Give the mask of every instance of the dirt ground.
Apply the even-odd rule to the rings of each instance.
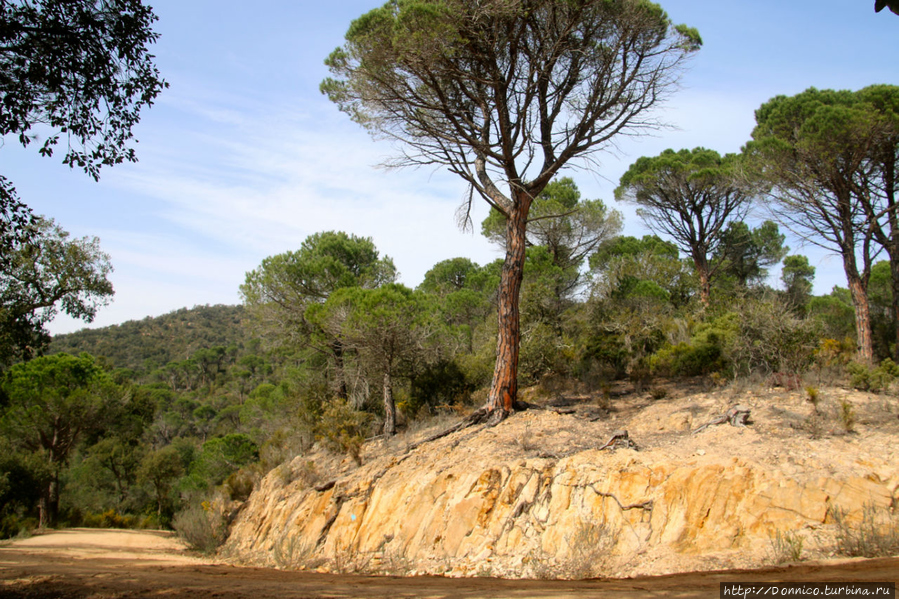
[[[718,597],[721,582],[769,583],[777,582],[899,582],[899,558],[818,563],[745,571],[738,570],[681,574],[668,576],[580,581],[545,581],[480,578],[459,579],[435,577],[374,577],[292,572],[217,564],[190,554],[170,532],[75,529],[48,533],[0,545],[0,599],[47,599],[204,598],[211,597],[259,599],[276,598],[400,598],[413,597],[442,598],[513,598],[650,597],[705,598]]]

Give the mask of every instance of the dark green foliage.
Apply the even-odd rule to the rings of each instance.
[[[855,337],[855,315],[850,295],[846,288],[834,287],[830,294],[811,298],[808,305],[808,316],[820,321],[823,327],[822,336],[826,338],[840,340]]]
[[[436,264],[425,274],[424,279],[418,289],[424,292],[444,296],[472,287],[475,273],[479,270],[479,266],[468,258],[460,257],[445,260]]]
[[[33,2],[5,2],[0,9],[0,73],[2,99],[0,113],[0,136],[16,136],[25,147],[33,140],[32,127],[46,124],[53,131],[40,147],[39,153],[50,156],[62,135],[66,152],[62,162],[82,168],[96,179],[101,166],[136,160],[134,150],[128,146],[141,109],[150,105],[167,84],[160,78],[148,48],[159,37],[150,27],[158,18],[138,0],[119,0],[114,3],[97,3],[92,0],[41,0]]]
[[[850,383],[852,387],[864,391],[869,391],[874,393],[878,393],[887,389],[892,382],[899,376],[899,367],[891,359],[885,358],[878,367],[872,367],[868,365],[857,362],[852,362],[848,364],[847,369],[850,376]]]
[[[718,262],[719,275],[732,280],[737,287],[744,288],[761,285],[768,276],[768,269],[781,261],[790,249],[784,245],[785,237],[779,230],[777,224],[769,220],[752,229],[742,221],[730,222],[722,235],[720,244],[712,260]]]
[[[14,140],[26,147],[38,139],[36,127],[44,140],[38,150],[41,155],[51,156],[62,137],[64,150],[63,163],[80,168],[97,180],[102,166],[137,160],[132,144],[132,129],[137,123],[142,109],[149,106],[168,84],[162,80],[148,49],[158,36],[150,27],[158,18],[139,0],[118,0],[112,3],[89,0],[36,0],[28,2],[3,2],[0,6],[0,136],[6,141]],[[5,263],[8,250],[15,245],[27,244],[34,224],[30,210],[19,200],[11,182],[0,174],[0,253]]]
[[[39,454],[22,450],[16,447],[4,437],[0,437],[0,539],[12,537],[37,527],[37,505],[42,493],[44,482],[53,475],[47,463]]]
[[[620,302],[625,301],[632,295],[636,297],[663,299],[676,307],[684,307],[695,294],[698,284],[690,267],[680,259],[677,246],[656,236],[647,235],[641,239],[623,236],[603,245],[590,259],[590,267],[594,276],[594,294],[599,298]]]
[[[724,367],[723,350],[718,338],[713,337],[709,340],[695,343],[681,343],[661,350],[652,356],[650,362],[652,373],[668,376],[694,376],[708,374],[719,371]]]
[[[627,372],[631,356],[622,337],[611,331],[598,331],[597,334],[591,336],[582,358],[580,366],[578,370],[582,379],[599,379],[610,380],[624,378]]]
[[[868,298],[868,283],[875,257],[882,249],[890,256],[894,272],[899,272],[899,222],[896,218],[896,148],[899,143],[899,120],[896,108],[899,103],[899,86],[876,85],[857,91],[808,89],[798,95],[773,97],[756,111],[756,126],[745,152],[768,185],[772,209],[780,221],[808,242],[841,256],[855,311],[855,324],[860,360],[868,362],[875,357]],[[899,277],[893,284],[899,286]]]
[[[73,333],[55,336],[49,347],[49,353],[71,352],[84,352],[107,358],[114,368],[126,368],[142,375],[173,362],[186,360],[200,350],[215,347],[226,348],[248,344],[247,337],[242,325],[245,311],[243,306],[215,305],[180,309],[162,316],[127,322],[98,329],[86,329]]]
[[[572,179],[565,177],[550,182],[535,199],[530,209],[528,227],[526,234],[528,246],[542,246],[549,253],[553,265],[569,273],[570,282],[559,291],[566,294],[578,284],[578,268],[604,243],[615,237],[622,227],[622,217],[618,211],[608,209],[602,201],[581,199],[581,193]],[[481,230],[483,235],[502,248],[506,246],[506,217],[494,208],[482,223]]]
[[[234,433],[212,439],[204,443],[191,465],[188,487],[201,490],[221,484],[229,476],[240,468],[258,459],[259,453],[258,447],[247,434],[240,433]]]
[[[46,462],[48,477],[42,478],[41,525],[55,526],[59,510],[60,476],[82,438],[100,426],[105,403],[115,402],[119,391],[87,353],[77,357],[65,354],[56,354],[13,366],[2,379],[2,389],[7,401],[0,413],[0,431],[19,451],[37,454]]]
[[[452,406],[459,403],[464,403],[470,393],[474,390],[474,386],[466,377],[456,361],[442,359],[432,364],[428,364],[424,369],[416,373],[411,381],[408,404],[403,407],[403,411],[408,414],[414,416],[424,407],[432,408]]]
[[[107,304],[113,294],[113,287],[108,277],[112,269],[108,256],[99,250],[99,240],[95,238],[69,239],[69,234],[50,220],[36,218],[31,234],[8,247],[0,247],[0,368],[16,359],[28,359],[43,352],[50,339],[45,327],[60,311],[71,317],[89,322],[93,320],[98,308]]]
[[[742,221],[748,212],[751,199],[756,192],[754,184],[743,175],[740,157],[732,154],[721,156],[715,151],[703,148],[689,150],[666,150],[656,157],[641,157],[622,175],[619,186],[615,192],[616,199],[631,202],[638,206],[637,212],[650,229],[659,234],[668,236],[678,248],[691,258],[699,280],[699,293],[703,304],[709,305],[712,281],[723,262],[713,264],[713,255],[724,256],[728,228],[732,223]],[[746,261],[748,250],[744,248],[732,251],[727,262],[736,267]],[[751,272],[740,272],[739,276],[752,276]],[[731,238],[741,236],[732,230]]]
[[[806,256],[798,255],[793,255],[784,257],[781,279],[785,288],[786,299],[800,315],[804,315],[811,297],[815,272],[815,267],[810,265]]]
[[[140,480],[149,484],[152,488],[153,495],[156,501],[156,511],[158,524],[163,525],[169,523],[173,515],[173,507],[176,501],[172,496],[172,491],[175,483],[184,473],[184,464],[181,454],[176,447],[169,445],[157,450],[148,452],[141,460],[137,475]]]

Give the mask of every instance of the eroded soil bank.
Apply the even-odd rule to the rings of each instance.
[[[643,392],[602,406],[594,396],[558,396],[492,427],[472,427],[426,443],[430,430],[365,444],[361,464],[322,452],[301,456],[269,473],[257,486],[246,505],[227,507],[229,513],[238,513],[221,556],[237,564],[323,572],[545,579],[650,576],[696,571],[758,568],[797,559],[776,544],[779,537],[801,547],[799,561],[838,558],[836,513],[848,527],[859,527],[867,512],[894,519],[899,500],[899,402],[894,398],[835,388],[821,390],[815,406],[803,391],[762,386],[668,392],[661,400]],[[745,427],[725,422],[702,428],[738,405],[749,415]],[[621,430],[628,430],[628,443],[610,443]]]

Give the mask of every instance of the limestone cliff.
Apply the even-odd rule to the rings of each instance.
[[[861,417],[855,433],[844,433],[834,410],[850,393],[834,390],[818,417],[798,393],[697,394],[655,402],[637,399],[601,419],[581,411],[570,414],[534,410],[518,414],[495,428],[471,428],[408,451],[411,437],[367,444],[361,467],[346,461],[331,473],[324,465],[325,455],[300,457],[265,476],[241,511],[222,554],[243,563],[324,570],[522,577],[575,577],[652,574],[701,569],[749,567],[771,562],[774,536],[786,532],[804,540],[805,556],[828,557],[833,545],[832,509],[844,510],[850,519],[859,519],[866,505],[889,511],[899,500],[899,470],[895,400],[852,394],[853,407]],[[694,435],[691,431],[738,402],[752,408],[751,424],[745,427],[714,425]],[[626,428],[640,447],[599,449],[616,429]]]

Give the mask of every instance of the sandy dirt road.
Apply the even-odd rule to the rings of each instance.
[[[719,597],[720,582],[892,582],[899,582],[899,558],[853,561],[824,565],[809,564],[761,570],[693,573],[657,577],[569,582],[504,580],[486,578],[458,579],[434,577],[407,578],[335,575],[238,567],[218,564],[190,555],[176,538],[165,532],[78,529],[54,532],[8,543],[0,548],[0,599],[41,599],[210,598],[265,599],[274,598],[456,598],[533,598],[634,597],[705,598]]]

